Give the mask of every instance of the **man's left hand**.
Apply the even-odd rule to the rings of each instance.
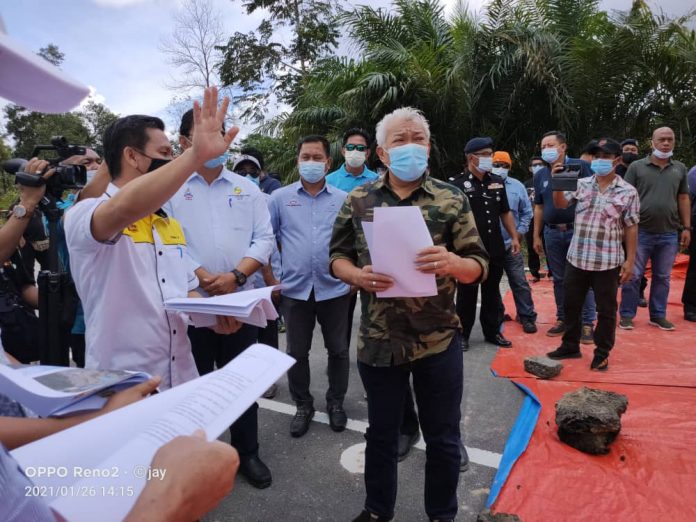
[[[450,253],[444,246],[432,246],[419,251],[416,259],[417,269],[423,273],[434,274],[438,276],[445,276],[450,274],[453,269],[452,257],[454,254]]]
[[[201,280],[201,287],[211,296],[233,293],[238,288],[236,276],[232,273],[219,273],[221,274],[216,274],[210,278]]]
[[[621,267],[619,283],[623,284],[627,282],[632,278],[633,274],[634,266],[632,262],[626,261]]]
[[[521,251],[520,242],[518,238],[514,237],[515,238],[511,238],[511,251],[512,255],[516,255],[520,253]]]
[[[689,247],[691,239],[691,231],[688,229],[683,229],[680,235],[680,248],[685,249]]]
[[[216,316],[217,321],[217,325],[212,329],[218,334],[231,334],[237,332],[241,328],[243,323],[239,322],[236,318],[229,316]]]

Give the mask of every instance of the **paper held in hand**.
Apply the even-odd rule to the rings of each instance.
[[[149,480],[160,480],[167,471],[151,469],[151,460],[159,448],[177,436],[191,434],[198,428],[205,430],[207,440],[214,440],[228,428],[250,405],[294,364],[294,359],[269,346],[257,344],[250,347],[221,369],[61,432],[14,450],[12,455],[24,469],[34,470],[30,478],[53,509],[72,522],[99,520],[103,522],[123,520]]]
[[[192,323],[195,327],[211,327],[216,325],[216,315],[233,316],[241,322],[262,328],[266,327],[268,321],[276,319],[278,315],[271,298],[272,292],[281,287],[278,285],[211,297],[168,299],[164,304],[167,310],[183,312],[190,314]]]
[[[419,207],[415,206],[374,208],[374,223],[362,222],[374,272],[391,276],[396,281],[391,288],[383,292],[377,292],[377,298],[412,297],[425,297],[438,295],[435,274],[425,274],[417,270],[415,261],[419,251],[433,245],[433,241]]]
[[[70,413],[100,409],[112,394],[145,381],[151,377],[147,373],[122,370],[93,370],[80,368],[28,365],[8,366],[0,365],[0,393],[18,402],[35,413],[42,417],[66,415]]]

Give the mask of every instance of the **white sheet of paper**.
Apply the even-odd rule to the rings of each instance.
[[[93,520],[109,521],[123,519],[146,484],[145,470],[149,469],[151,460],[158,449],[176,436],[191,434],[198,427],[205,429],[208,440],[214,440],[224,431],[273,383],[295,362],[292,358],[273,348],[257,344],[247,349],[222,369],[126,407],[20,448],[11,453],[23,468],[57,469],[62,466],[67,470],[66,476],[36,477],[32,479],[37,486],[48,486],[45,490],[58,493],[47,500],[55,510],[70,521]],[[78,469],[111,471],[111,478],[86,478],[75,476]],[[61,495],[60,491],[66,487],[71,491],[95,491],[95,495]],[[119,494],[132,488],[133,495]]]
[[[415,260],[419,251],[429,246],[434,246],[419,206],[405,206],[403,207],[375,207],[372,229],[372,240],[373,246],[370,250],[373,271],[391,276],[396,282],[389,290],[377,293],[378,298],[405,297],[424,297],[438,295],[435,274],[423,274],[416,269]]]

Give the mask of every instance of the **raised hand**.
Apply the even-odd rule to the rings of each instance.
[[[198,101],[194,102],[193,114],[195,130],[192,141],[192,149],[197,161],[201,163],[221,155],[228,149],[239,131],[238,127],[232,127],[224,134],[223,129],[223,124],[229,105],[229,98],[225,97],[218,108],[218,87],[208,87],[204,91],[202,106]]]

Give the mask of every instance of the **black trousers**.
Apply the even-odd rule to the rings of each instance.
[[[258,328],[245,324],[236,333],[228,335],[221,335],[208,328],[197,328],[189,327],[188,335],[192,345],[192,351],[199,374],[203,375],[211,372],[216,368],[221,368],[257,341]],[[255,402],[230,428],[231,443],[237,450],[240,456],[246,456],[255,455],[258,451],[258,406]]]
[[[348,315],[347,320],[347,345],[350,350],[350,346],[352,335],[353,320],[355,308],[357,303],[358,292],[351,295],[349,305]]]
[[[616,318],[618,306],[617,295],[620,273],[620,267],[604,271],[592,271],[582,270],[567,262],[564,280],[564,309],[566,329],[562,339],[562,349],[569,351],[579,351],[582,326],[582,310],[585,298],[590,289],[594,290],[597,315],[597,322],[594,332],[595,354],[607,357],[615,343]]]
[[[529,229],[525,236],[527,246],[528,258],[528,265],[531,275],[538,275],[540,270],[541,265],[539,256],[536,252],[533,247],[534,231],[534,219],[532,219],[530,223]]]
[[[85,355],[86,345],[85,334],[71,334],[70,339],[70,347],[72,354],[73,360],[78,367],[83,368],[85,367]]]
[[[313,290],[307,301],[295,299],[283,296],[281,306],[286,325],[287,353],[297,360],[288,372],[289,389],[293,399],[298,406],[313,406],[314,399],[310,391],[310,377],[309,356],[315,323],[319,322],[328,356],[328,375],[329,387],[326,393],[327,408],[333,405],[342,405],[348,387],[349,365],[349,354],[346,330],[348,322],[347,317],[350,301],[350,294],[327,300],[316,302]]]
[[[500,312],[502,306],[499,288],[503,273],[503,261],[491,259],[489,266],[489,274],[487,280],[479,285],[466,285],[458,284],[457,293],[456,310],[462,325],[463,337],[468,340],[476,318],[476,308],[479,286],[481,287],[481,300],[480,321],[485,339],[493,339],[499,333],[502,320]]]
[[[682,298],[685,313],[696,313],[696,238],[692,238],[689,249],[690,256]]]

